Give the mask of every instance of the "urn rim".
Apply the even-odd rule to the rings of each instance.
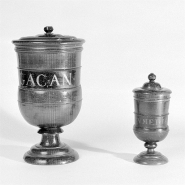
[[[44,29],[45,33],[34,36],[21,37],[21,38],[17,40],[12,40],[13,44],[25,44],[29,45],[32,44],[41,45],[46,44],[51,45],[49,44],[69,45],[78,44],[82,44],[86,41],[83,39],[77,38],[73,36],[72,36],[57,34],[52,33],[53,29],[53,27],[49,26],[45,26]]]

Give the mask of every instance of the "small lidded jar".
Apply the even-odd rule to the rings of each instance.
[[[135,124],[133,129],[135,134],[138,138],[139,139],[145,142],[145,147],[149,149],[146,153],[136,157],[134,160],[135,162],[144,164],[145,163],[147,164],[162,163],[161,161],[157,161],[157,158],[159,159],[159,155],[158,156],[155,161],[155,159],[154,154],[158,154],[160,153],[155,152],[154,149],[157,145],[156,146],[156,142],[162,141],[167,135],[169,131],[168,124],[168,113],[170,98],[171,90],[162,87],[159,83],[155,82],[156,76],[152,73],[148,76],[149,82],[146,83],[141,87],[133,90],[134,94],[135,120]],[[164,160],[163,163],[165,163]],[[150,157],[147,156],[149,155]]]

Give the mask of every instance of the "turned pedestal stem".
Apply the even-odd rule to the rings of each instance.
[[[156,152],[154,150],[157,146],[156,142],[147,142],[143,145],[147,148],[147,154],[153,154]]]
[[[60,142],[59,133],[63,132],[61,128],[42,128],[38,131],[38,133],[42,134],[42,138],[40,144],[37,144],[32,147],[24,156],[24,160],[29,163],[31,164],[44,165],[63,164],[65,164],[70,163],[75,161],[79,158],[78,153],[65,144]]]

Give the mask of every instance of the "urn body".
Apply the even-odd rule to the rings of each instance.
[[[51,27],[44,27],[45,34],[32,37],[24,37],[18,40],[14,40],[15,50],[17,52],[18,68],[19,79],[18,98],[19,109],[22,115],[29,124],[39,127],[40,129],[38,133],[42,134],[42,141],[38,144],[32,147],[31,150],[26,153],[24,157],[25,161],[32,164],[46,165],[55,164],[64,164],[75,161],[78,157],[78,154],[72,149],[65,144],[60,143],[59,134],[63,130],[60,128],[73,122],[77,116],[80,110],[82,101],[82,91],[80,82],[81,64],[81,55],[83,40],[75,37],[56,34],[52,34],[53,28]]]
[[[20,82],[18,93],[18,102],[20,110],[22,114],[26,121],[32,125],[40,127],[59,127],[64,126],[71,123],[77,116],[80,110],[82,99],[82,91],[80,83],[80,72],[81,68],[80,61],[80,51],[76,52],[76,51],[68,53],[69,52],[61,51],[59,53],[37,52],[33,53],[25,52],[22,53],[18,51],[18,66]]]

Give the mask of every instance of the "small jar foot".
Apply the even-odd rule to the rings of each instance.
[[[146,165],[159,165],[166,164],[168,161],[168,159],[163,155],[159,152],[157,152],[155,151],[154,153],[150,154],[146,152],[142,152],[134,158],[134,162],[135,162],[139,164]]]
[[[166,164],[168,161],[168,159],[163,155],[159,152],[154,151],[154,150],[157,146],[156,142],[152,142],[148,143],[149,142],[145,143],[145,146],[148,150],[146,152],[142,152],[134,158],[134,162],[139,163],[137,164],[148,165],[159,165]]]

